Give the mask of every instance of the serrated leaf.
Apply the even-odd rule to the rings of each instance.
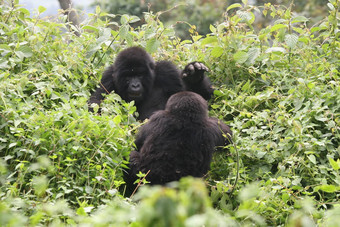
[[[316,192],[317,191],[321,190],[329,193],[332,193],[338,190],[336,186],[332,185],[322,185],[315,188]]]
[[[216,33],[216,28],[212,25],[210,23],[209,29],[210,27],[210,31],[213,33]]]
[[[136,16],[131,16],[129,19],[129,23],[134,23],[140,21],[140,18]]]
[[[260,48],[256,48],[258,47],[254,48],[250,48],[248,51],[248,63],[250,64],[254,64],[255,60],[257,59],[261,52]]]
[[[291,22],[292,23],[307,22],[309,21],[309,19],[303,16],[296,16],[298,17],[294,17]]]
[[[39,6],[38,9],[39,14],[40,14],[46,11],[46,8],[42,6]]]
[[[298,36],[294,34],[287,34],[285,37],[285,41],[288,47],[293,48],[291,49],[295,48],[296,45],[298,41]]]
[[[218,58],[219,57],[223,54],[224,50],[222,47],[217,46],[216,48],[215,46],[211,52],[211,55],[214,57]]]
[[[84,209],[83,207],[79,207],[76,212],[79,216],[87,216],[87,214]]]
[[[282,199],[285,203],[286,202],[288,201],[290,197],[288,193],[283,193],[282,195]]]
[[[101,9],[99,5],[98,6],[97,4],[96,9],[95,11],[97,15],[99,15],[101,11]]]
[[[23,13],[27,16],[31,15],[30,14],[30,11],[24,8],[22,8],[18,9],[18,10]]]
[[[247,61],[248,57],[248,53],[243,51],[239,51],[233,55],[234,60],[238,63],[241,64]]]
[[[149,39],[147,42],[146,47],[147,52],[152,53],[156,52],[160,45],[160,41],[155,38],[151,38],[153,39]]]
[[[172,28],[168,28],[164,30],[163,33],[164,36],[171,36],[169,37],[175,36],[175,30]]]
[[[238,11],[237,13],[238,17],[242,19],[241,22],[246,22],[252,24],[254,22],[255,18],[254,14],[252,12],[244,11]]]
[[[127,26],[121,26],[119,32],[120,35],[122,39],[126,39],[127,35],[129,30]]]
[[[12,51],[11,50],[11,48],[6,44],[0,44],[0,50]]]
[[[335,9],[336,8],[332,5],[334,4],[328,3],[327,4],[327,5],[331,11],[334,11]]]
[[[275,21],[274,24],[274,25],[279,24],[287,24],[288,21],[285,19],[279,19]]]
[[[227,8],[226,12],[227,11],[228,11],[235,8],[242,8],[242,5],[238,3],[235,3],[231,5]]]
[[[98,32],[98,29],[96,27],[89,25],[85,25],[87,26],[83,26],[82,29],[90,30],[93,31]]]
[[[11,148],[17,145],[17,142],[13,142],[15,143],[10,143],[8,148]]]
[[[312,154],[308,156],[308,159],[314,164],[316,164],[316,157]]]
[[[156,36],[156,33],[154,29],[151,28],[145,31],[145,38],[148,40]]]
[[[33,53],[31,48],[27,46],[20,46],[17,51],[22,53],[23,55],[23,57],[28,57],[26,58],[32,57]]]
[[[7,69],[11,67],[7,64],[10,63],[6,60],[2,59],[1,61],[0,59],[0,69]]]
[[[304,102],[304,98],[296,98],[293,103],[294,105],[295,111],[298,111],[302,106]]]
[[[124,25],[128,24],[129,18],[129,16],[125,14],[123,16],[122,14],[120,21],[122,25]]]
[[[201,43],[202,45],[202,46],[213,43],[217,42],[218,40],[216,36],[210,36],[205,38],[204,38]]]
[[[287,25],[283,24],[278,24],[274,25],[272,28],[271,26],[270,32],[273,32],[283,28],[287,28]]]
[[[122,117],[120,115],[116,115],[118,116],[115,116],[113,120],[116,125],[120,124],[122,120]]]
[[[266,51],[266,53],[278,52],[285,53],[286,51],[284,48],[280,47],[270,47],[272,48],[268,48]]]
[[[317,32],[321,30],[325,30],[327,28],[323,27],[315,27],[311,28],[311,33]]]
[[[316,114],[315,119],[321,122],[325,122],[328,121],[328,118],[325,117],[321,115],[317,115]]]
[[[248,80],[242,87],[242,91],[249,91],[251,85],[250,84],[250,80]]]
[[[339,170],[340,169],[340,165],[338,164],[340,164],[340,160],[337,161],[337,163],[334,159],[330,158],[329,159],[330,163],[333,169],[335,170]]]

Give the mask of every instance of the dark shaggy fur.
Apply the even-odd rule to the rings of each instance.
[[[153,184],[164,184],[172,181],[176,181],[185,176],[202,177],[208,172],[213,152],[216,146],[223,146],[230,143],[232,133],[229,127],[215,118],[208,117],[208,113],[207,102],[199,95],[195,93],[184,91],[175,94],[171,96],[166,105],[165,110],[155,112],[147,123],[141,127],[135,142],[138,151],[132,151],[130,155],[130,171],[126,178],[126,182],[130,191],[136,186],[132,184],[136,179],[136,174],[140,171],[144,173],[150,172],[145,178]]]
[[[119,53],[113,65],[107,68],[102,77],[100,85],[91,95],[89,102],[90,109],[92,111],[91,104],[94,103],[100,104],[103,99],[103,94],[107,94],[114,91],[128,102],[134,100],[139,114],[138,119],[143,120],[151,116],[152,113],[158,110],[163,110],[168,99],[172,95],[178,92],[186,90],[196,92],[206,99],[209,100],[213,92],[210,82],[203,73],[209,69],[201,63],[195,62],[188,64],[181,73],[174,64],[168,61],[155,62],[149,54],[141,48],[137,47],[132,47],[126,49]]]

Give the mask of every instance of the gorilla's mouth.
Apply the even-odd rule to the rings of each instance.
[[[142,95],[142,93],[140,92],[128,92],[129,97],[132,99],[137,99],[141,97]]]

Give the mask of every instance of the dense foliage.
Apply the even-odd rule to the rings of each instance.
[[[174,35],[173,26],[165,27],[156,15],[145,13],[145,23],[136,29],[130,25],[140,19],[135,16],[122,15],[116,29],[111,29],[110,14],[102,13],[99,8],[82,23],[80,29],[65,25],[66,18],[62,14],[56,19],[39,18],[45,8],[41,7],[31,16],[28,10],[17,5],[17,1],[0,5],[0,226],[40,225],[159,226],[240,226],[248,225],[271,226],[338,226],[340,215],[339,197],[340,193],[340,79],[339,0],[330,0],[327,4],[329,15],[314,25],[307,27],[308,18],[292,13],[290,8],[266,4],[262,7],[253,7],[246,3],[229,5],[223,23],[210,27],[210,34],[202,37],[191,27],[192,40],[181,40]],[[209,173],[204,181],[188,178],[167,188],[142,186],[140,191],[130,199],[124,197],[123,174],[136,131],[141,123],[135,120],[133,103],[126,103],[113,92],[105,99],[101,116],[87,111],[87,99],[99,81],[102,72],[120,50],[133,45],[143,46],[156,60],[168,59],[181,66],[193,60],[203,61],[211,70],[209,76],[216,88],[215,99],[210,102],[210,114],[230,124],[234,133],[234,143],[228,151],[216,153]],[[274,23],[258,31],[252,28],[256,12],[271,18]],[[79,29],[81,36],[77,37],[69,29]]]
[[[136,27],[144,23],[144,12],[153,12],[157,14],[158,18],[168,26],[173,26],[177,36],[184,38],[190,38],[189,27],[194,26],[199,33],[205,35],[211,32],[209,28],[210,26],[223,21],[223,15],[230,12],[226,12],[227,7],[235,3],[241,3],[241,0],[185,0],[145,0],[141,1],[127,0],[108,0],[104,1],[100,0],[94,0],[94,5],[99,5],[105,11],[116,16],[110,20],[118,22],[121,14],[126,14],[138,16],[141,20],[132,24],[132,26]],[[292,4],[293,11],[310,18],[309,19],[308,24],[315,23],[323,19],[327,12],[327,6],[324,0],[295,1],[289,0],[251,0],[250,2],[256,6],[263,5],[266,3],[270,3],[274,5],[288,5]],[[261,28],[273,22],[273,18],[263,16],[259,11],[256,15],[256,20],[253,24],[255,28]]]

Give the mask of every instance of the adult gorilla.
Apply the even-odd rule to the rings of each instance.
[[[103,94],[107,94],[114,90],[119,95],[127,102],[134,100],[139,114],[138,119],[143,120],[151,116],[153,112],[164,109],[167,101],[170,96],[178,92],[186,90],[196,92],[206,99],[209,100],[213,92],[209,79],[204,76],[204,72],[208,70],[206,66],[198,62],[189,63],[181,73],[174,64],[168,61],[155,62],[149,54],[143,49],[139,47],[130,47],[120,52],[117,57],[113,65],[107,68],[102,77],[100,85],[92,94],[89,101],[90,110],[92,110],[91,104],[94,103],[100,104],[103,99]]]
[[[128,191],[132,191],[136,187],[132,184],[136,179],[136,174],[140,171],[144,173],[149,173],[145,178],[152,184],[164,184],[172,181],[176,181],[185,176],[202,177],[208,172],[215,147],[228,145],[231,141],[231,137],[232,133],[229,127],[222,122],[215,118],[208,117],[208,111],[207,102],[199,95],[192,92],[185,91],[177,93],[170,97],[166,105],[165,110],[161,110],[154,113],[146,124],[142,126],[136,138],[135,144],[138,150],[130,152],[130,168],[129,173],[125,175],[125,179]]]

